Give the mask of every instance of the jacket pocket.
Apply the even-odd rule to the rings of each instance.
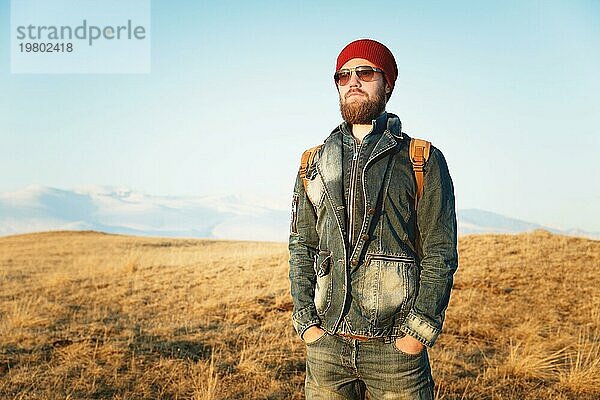
[[[408,311],[414,301],[417,292],[418,276],[416,263],[414,259],[408,256],[379,254],[367,254],[365,261],[364,282],[362,293],[362,307],[371,321],[379,325],[386,324],[394,317],[400,313],[404,313]]]
[[[315,295],[314,300],[317,311],[321,315],[325,313],[331,304],[332,288],[331,260],[331,252],[326,250],[320,250],[315,261],[315,270],[316,276]]]

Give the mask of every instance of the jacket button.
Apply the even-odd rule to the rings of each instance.
[[[362,240],[365,241],[369,240],[369,235],[367,234],[363,234],[361,237]]]
[[[376,211],[375,208],[369,208],[367,211],[368,215],[374,215]]]
[[[352,261],[350,262],[352,266],[356,266],[358,263],[359,262],[355,259],[352,259],[354,260],[350,260]]]

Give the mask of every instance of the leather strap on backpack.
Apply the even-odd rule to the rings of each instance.
[[[409,149],[409,157],[412,164],[416,182],[415,211],[417,210],[418,203],[423,194],[424,180],[423,176],[424,166],[429,157],[431,143],[427,141],[420,139],[411,138]],[[415,223],[415,249],[420,259],[423,257],[420,235],[418,224]]]
[[[409,150],[409,155],[415,176],[417,188],[415,199],[415,209],[416,209],[419,201],[423,194],[424,179],[423,176],[424,166],[429,157],[431,143],[427,141],[420,139],[411,138]]]
[[[300,171],[299,171],[305,191],[307,190],[307,183],[308,181],[306,177],[306,173],[308,168],[312,163],[315,155],[322,145],[322,144],[308,149],[303,152],[301,159]]]

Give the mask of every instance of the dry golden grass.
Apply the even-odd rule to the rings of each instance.
[[[293,331],[290,322],[291,303],[287,278],[287,246],[282,243],[267,243],[130,237],[90,232],[52,232],[0,238],[0,399],[301,399],[304,374],[304,347]],[[456,278],[444,332],[430,352],[439,399],[598,399],[600,392],[600,241],[556,236],[540,231],[529,234],[468,236],[459,241],[460,265]]]

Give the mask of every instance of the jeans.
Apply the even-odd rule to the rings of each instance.
[[[433,388],[434,386],[426,347],[418,356],[404,353],[397,348],[392,338],[385,338],[361,341],[327,333],[315,341],[307,344],[305,391],[306,400],[340,400],[344,399],[363,400],[368,392],[368,399],[377,400],[389,399],[424,400],[434,400]]]

